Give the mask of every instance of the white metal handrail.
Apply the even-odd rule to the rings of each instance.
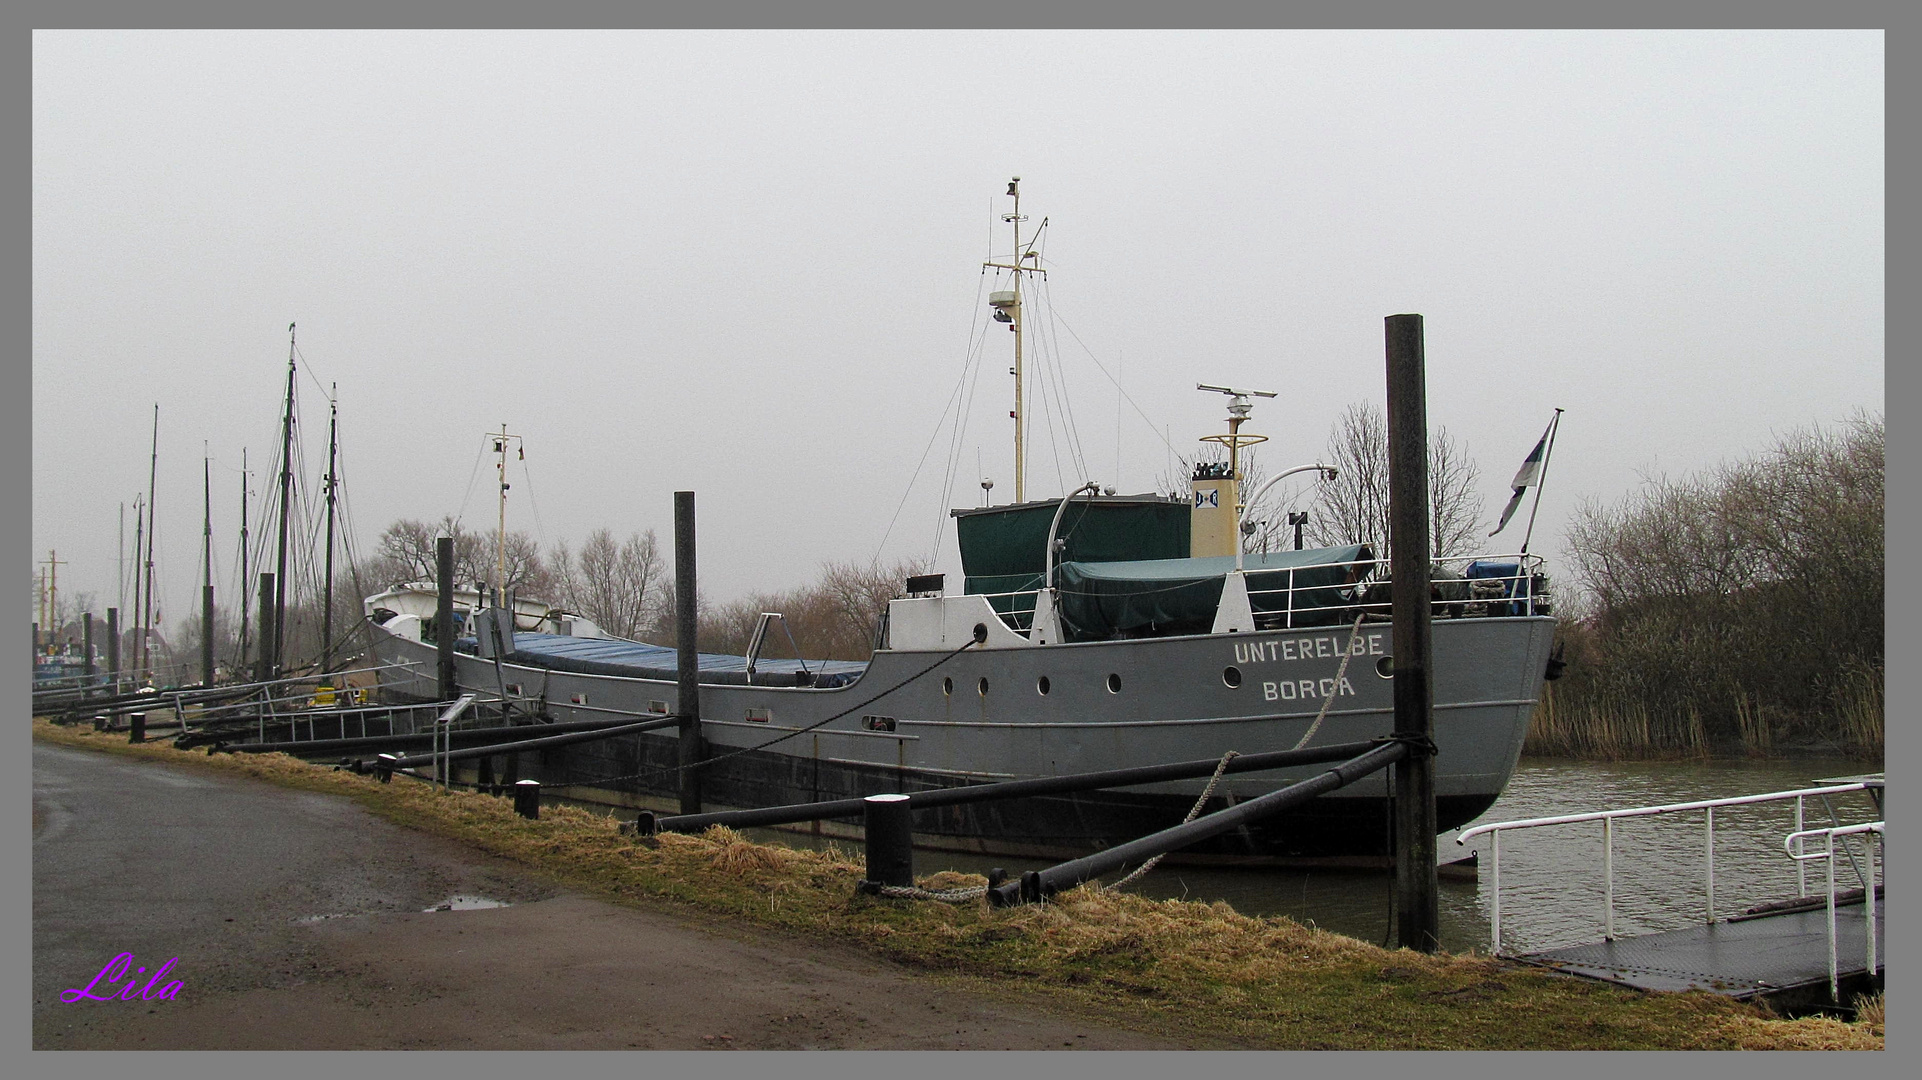
[[[461,696],[431,723],[432,739],[431,754],[437,758],[437,773],[444,789],[451,790],[451,743],[454,723],[476,701],[477,695],[470,693]]]
[[[1873,833],[1877,841],[1870,852],[1869,868],[1863,883],[1866,931],[1866,970],[1872,979],[1877,966],[1875,879],[1875,852],[1882,850],[1886,829],[1884,820],[1853,825],[1791,832],[1784,840],[1785,853],[1800,865],[1805,861],[1823,860],[1827,871],[1826,910],[1829,976],[1832,1001],[1839,1002],[1839,970],[1836,916],[1835,837]],[[1825,841],[1824,850],[1816,853],[1806,853],[1805,844],[1810,837],[1822,837]]]
[[[1805,799],[1811,796],[1825,797],[1877,786],[1859,782],[1753,795],[1613,810],[1551,816],[1487,824],[1464,830],[1455,838],[1458,846],[1485,833],[1491,835],[1491,951],[1501,952],[1500,864],[1502,832],[1522,829],[1596,821],[1602,821],[1605,909],[1604,940],[1615,939],[1613,903],[1613,824],[1616,819],[1698,810],[1706,811],[1705,843],[1707,922],[1716,923],[1714,860],[1714,814],[1715,808],[1794,800],[1796,805],[1795,829],[1802,830],[1805,820]],[[1806,895],[1806,878],[1798,876],[1798,887]]]

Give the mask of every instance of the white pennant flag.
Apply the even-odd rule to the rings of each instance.
[[[1489,535],[1493,536],[1501,531],[1509,521],[1522,500],[1526,488],[1539,485],[1544,465],[1545,451],[1554,423],[1551,419],[1551,424],[1529,454],[1511,483],[1513,494],[1501,515],[1498,525]]]

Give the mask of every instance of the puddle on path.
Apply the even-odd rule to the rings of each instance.
[[[457,895],[435,906],[422,910],[429,912],[456,910],[474,910],[510,906],[509,902],[495,900],[482,897]]]
[[[427,913],[447,911],[488,909],[511,906],[511,902],[470,895],[455,895],[436,905],[421,910]],[[291,920],[297,924],[311,924],[329,920],[360,917],[372,913],[368,912],[343,912],[311,915]]]

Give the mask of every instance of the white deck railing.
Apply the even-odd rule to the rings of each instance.
[[[1472,616],[1493,613],[1516,615],[1549,614],[1550,598],[1546,590],[1538,590],[1535,579],[1545,564],[1540,556],[1521,553],[1436,558],[1433,563],[1446,567],[1459,567],[1464,577],[1441,581],[1460,581],[1468,595],[1438,598],[1433,602],[1439,615]],[[1256,611],[1264,629],[1295,628],[1298,613],[1316,611],[1318,606],[1297,606],[1295,593],[1326,595],[1330,589],[1344,593],[1340,607],[1382,616],[1391,615],[1391,605],[1385,601],[1361,601],[1361,592],[1379,570],[1385,580],[1390,562],[1386,559],[1343,561],[1247,571],[1262,574],[1286,573],[1286,584],[1276,588],[1247,590],[1252,605],[1257,597],[1269,598],[1268,609]],[[993,600],[1006,600],[1012,610],[996,612],[1011,630],[1028,632],[1039,589],[977,594]],[[1331,569],[1353,574],[1353,579],[1339,584],[1296,585],[1297,573]],[[1513,563],[1517,569],[1511,574],[1468,579],[1466,568],[1474,562]]]
[[[1877,966],[1875,868],[1878,855],[1883,854],[1884,820],[1847,826],[1794,831],[1785,838],[1784,848],[1790,859],[1797,860],[1798,872],[1806,861],[1822,860],[1825,864],[1827,875],[1826,901],[1828,960],[1831,1000],[1839,1002],[1839,971],[1836,914],[1835,838],[1841,836],[1874,834],[1875,841],[1869,852],[1869,866],[1863,882],[1866,934],[1866,970],[1872,979]],[[1824,851],[1811,853],[1805,850],[1807,840],[1816,837],[1824,839]]]
[[[1715,860],[1714,821],[1716,808],[1795,800],[1795,834],[1804,833],[1806,800],[1810,797],[1826,798],[1852,791],[1880,788],[1880,782],[1855,782],[1756,795],[1544,817],[1486,824],[1465,830],[1456,837],[1457,845],[1464,845],[1471,839],[1486,834],[1491,835],[1491,952],[1501,952],[1501,834],[1524,829],[1600,821],[1604,886],[1604,940],[1616,939],[1614,913],[1614,822],[1618,819],[1705,810],[1705,860],[1707,923],[1718,922],[1715,904]],[[1803,862],[1798,862],[1798,887],[1802,895],[1808,894]]]

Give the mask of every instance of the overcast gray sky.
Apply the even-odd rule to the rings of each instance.
[[[1315,460],[1343,408],[1384,398],[1382,317],[1425,315],[1430,427],[1448,427],[1479,462],[1490,523],[1555,406],[1567,408],[1532,547],[1553,557],[1581,499],[1620,500],[1648,473],[1678,475],[1759,450],[1778,432],[1883,408],[1884,45],[1881,33],[1088,32],[38,33],[33,38],[33,558],[59,550],[61,587],[115,602],[119,507],[146,489],[152,406],[159,403],[159,557],[166,628],[197,599],[203,443],[214,462],[217,587],[232,599],[242,447],[266,496],[291,322],[298,322],[306,464],[318,475],[326,450],[323,385],[337,384],[347,496],[361,552],[395,518],[495,520],[482,433],[503,423],[526,439],[526,466],[514,463],[508,527],[575,544],[595,527],[672,533],[672,491],[698,491],[703,592],[721,600],[810,581],[822,561],[927,556],[935,547],[951,444],[961,458],[949,504],[975,506],[983,471],[1012,496],[1007,334],[988,335],[977,366],[967,367],[986,315],[980,262],[1007,249],[1005,185],[1019,174],[1031,226],[1046,218],[1053,320],[1034,329],[1067,396],[1090,478],[1125,491],[1151,490],[1175,448],[1222,429],[1223,398],[1192,389],[1201,380],[1280,391],[1254,411],[1271,468]],[[1034,414],[1029,497],[1075,487],[1058,408]],[[957,384],[974,386],[964,435],[935,434]],[[948,528],[940,568],[958,571]]]

